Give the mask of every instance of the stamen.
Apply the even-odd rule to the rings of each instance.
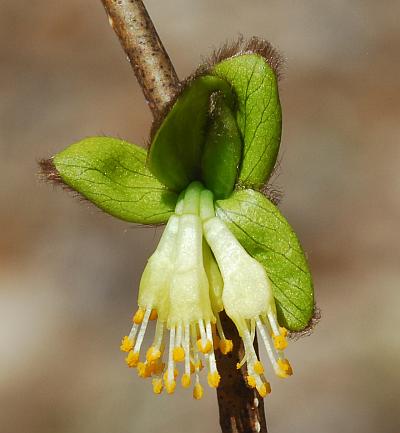
[[[136,312],[132,319],[133,323],[138,325],[142,323],[145,313],[145,311],[141,308],[139,308]]]
[[[133,351],[139,353],[144,337],[148,322],[151,311],[151,309],[147,308],[145,312],[138,335]]]
[[[267,315],[268,319],[272,329],[273,333],[273,334],[278,335],[280,334],[279,327],[279,326],[275,317],[273,313],[270,311]]]
[[[194,399],[199,400],[203,397],[203,388],[199,381],[199,378],[197,374],[196,375],[196,382],[194,386],[193,393],[193,395]]]
[[[229,340],[225,339],[220,341],[219,347],[222,354],[226,355],[232,351],[233,349],[233,344],[232,340]]]
[[[170,333],[169,352],[168,356],[167,377],[167,383],[169,382],[173,382],[174,380],[174,364],[173,353],[175,342],[175,328],[174,326],[170,329]]]
[[[185,358],[185,352],[183,348],[181,347],[182,335],[182,327],[180,323],[178,326],[177,324],[177,331],[175,341],[175,346],[173,352],[173,358],[175,362],[182,362]]]
[[[273,335],[273,339],[275,348],[279,351],[282,351],[286,348],[288,344],[286,338],[282,335]]]
[[[259,361],[257,361],[255,362],[253,367],[255,372],[260,375],[264,373],[264,368],[261,362]]]
[[[128,352],[133,349],[133,345],[134,345],[133,341],[127,336],[124,336],[121,342],[120,349],[120,350],[124,352]]]
[[[162,379],[160,378],[154,378],[152,381],[153,391],[155,394],[159,394],[162,392],[163,386]]]
[[[134,342],[135,340],[136,334],[139,328],[139,325],[135,323],[134,323],[129,334],[128,338],[132,341]]]
[[[256,380],[254,376],[250,375],[249,374],[246,378],[248,386],[252,388],[256,388]]]
[[[152,321],[157,319],[158,318],[158,314],[156,309],[152,309],[149,319],[150,320]]]
[[[212,350],[212,335],[209,337],[211,337],[209,340],[207,337],[206,331],[204,325],[203,320],[199,320],[198,324],[201,338],[197,341],[197,346],[198,350],[204,354],[208,353]]]
[[[217,369],[214,351],[212,347],[211,350],[208,356],[209,360],[209,366],[208,383],[210,387],[214,387],[214,388],[218,387],[220,380],[220,376]],[[212,341],[212,330],[210,322],[207,322],[206,327],[206,334],[208,341]]]
[[[190,386],[190,375],[191,371],[190,360],[190,331],[189,324],[185,324],[184,334],[183,345],[185,353],[185,362],[184,369],[185,373],[182,377],[182,385],[185,387],[183,383],[184,380],[186,384],[188,380],[184,378],[185,376],[189,378],[188,382]]]
[[[265,346],[267,353],[268,356],[273,367],[275,372],[279,372],[279,366],[277,362],[277,360],[268,336],[266,331],[263,325],[259,319],[257,317],[256,322],[257,328],[260,334]]]
[[[125,361],[128,366],[128,367],[132,368],[136,367],[139,361],[139,353],[131,350],[125,359]]]
[[[222,326],[220,319],[219,314],[216,314],[216,324],[219,336],[220,336],[219,348],[222,354],[226,355],[226,354],[230,353],[233,349],[233,344],[232,340],[230,340],[226,339]]]

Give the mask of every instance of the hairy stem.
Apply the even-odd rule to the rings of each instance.
[[[154,117],[157,117],[174,97],[179,87],[179,79],[158,35],[150,17],[142,1],[138,0],[102,0],[111,26],[116,33],[133,69]]]
[[[173,66],[164,48],[142,1],[138,0],[101,0],[106,10],[111,26],[115,31],[130,62],[154,117],[157,118],[178,92],[180,84]],[[216,353],[219,372],[221,376],[221,383],[217,390],[221,429],[223,433],[267,433],[263,401],[254,389],[250,389],[246,385],[243,369],[239,371],[235,367],[243,355],[243,347],[240,338],[232,321],[223,313],[221,319],[227,337],[233,340],[234,348],[232,352],[226,356]]]

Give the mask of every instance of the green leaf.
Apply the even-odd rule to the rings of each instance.
[[[146,167],[146,151],[139,147],[119,139],[104,137],[92,137],[73,144],[54,157],[54,164],[64,182],[107,213],[126,221],[144,224],[154,224],[166,222],[173,211],[177,200],[177,195],[170,191],[155,178]]]
[[[247,187],[259,188],[267,181],[274,167],[279,149],[281,134],[281,110],[278,91],[277,80],[274,72],[262,56],[255,54],[246,54],[222,61],[214,66],[214,72],[217,76],[226,80],[230,83],[236,93],[238,105],[236,115],[237,122],[244,141],[243,156],[239,177],[240,184]]]
[[[205,140],[206,127],[208,118],[210,97],[213,92],[222,91],[232,106],[233,102],[230,86],[225,81],[213,76],[203,76],[192,81],[179,97],[167,115],[154,137],[149,152],[149,167],[153,174],[165,185],[175,191],[180,192],[192,181],[200,178],[201,172],[201,158]]]
[[[202,162],[202,178],[206,187],[212,191],[217,199],[227,198],[233,190],[237,179],[238,172],[238,168],[240,161],[242,144],[240,133],[238,129],[235,117],[231,109],[226,103],[222,97],[217,97],[215,103],[215,108],[213,111],[205,143]]]
[[[271,282],[276,302],[278,317],[280,324],[290,330],[295,331],[303,330],[308,324],[313,315],[314,303],[312,279],[305,256],[298,239],[293,230],[277,208],[265,197],[260,193],[250,190],[235,191],[229,199],[216,201],[216,213],[227,225],[250,255],[259,261],[265,268]]]

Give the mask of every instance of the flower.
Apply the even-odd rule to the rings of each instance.
[[[154,391],[157,395],[165,388],[170,395],[176,390],[176,382],[179,372],[177,367],[182,364],[181,384],[185,388],[190,387],[194,375],[193,397],[198,400],[204,395],[200,379],[200,371],[204,363],[208,372],[207,380],[210,387],[217,388],[220,382],[214,351],[218,349],[225,355],[233,349],[232,341],[226,338],[218,315],[223,309],[234,322],[243,341],[245,354],[237,368],[247,364],[247,382],[250,387],[256,388],[262,397],[270,393],[270,387],[264,376],[264,368],[257,356],[253,346],[256,328],[260,334],[275,372],[280,377],[288,377],[291,373],[290,363],[284,358],[283,350],[286,346],[286,331],[278,325],[275,304],[269,280],[263,266],[248,254],[227,227],[215,214],[212,193],[204,188],[200,182],[192,182],[179,199],[174,214],[170,217],[156,250],[148,261],[140,282],[138,301],[139,308],[133,317],[133,325],[129,334],[122,339],[120,349],[127,353],[126,362],[129,367],[136,368],[140,377],[151,377]],[[156,320],[155,336],[153,342],[146,352],[145,359],[141,360],[141,347],[150,320]],[[169,331],[168,351],[164,349]]]

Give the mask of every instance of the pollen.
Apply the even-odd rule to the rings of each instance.
[[[200,383],[196,383],[193,390],[193,398],[197,400],[200,400],[203,396],[203,388],[201,384]]]
[[[144,378],[150,377],[152,372],[152,369],[150,365],[146,363],[140,362],[138,362],[137,367],[138,376]]]
[[[245,378],[247,379],[247,383],[249,387],[254,388],[256,387],[256,380],[254,376],[250,375],[249,375]]]
[[[271,388],[269,383],[267,382],[263,383],[262,384],[262,385],[258,387],[257,386],[257,390],[262,398],[263,398],[271,392]]]
[[[197,340],[197,346],[198,350],[204,354],[206,354],[210,352],[212,348],[212,343],[208,338],[206,341],[204,345],[203,344],[202,340],[201,338]]]
[[[150,320],[152,321],[157,319],[158,318],[158,314],[156,309],[152,309],[149,319]]]
[[[288,344],[286,338],[282,335],[274,335],[273,337],[274,345],[276,349],[281,351],[285,349],[286,348]]]
[[[185,352],[183,348],[179,346],[177,347],[175,347],[173,351],[173,360],[176,362],[180,362],[184,361],[185,357]]]
[[[188,388],[190,386],[191,380],[190,375],[186,373],[182,375],[181,382],[183,388]]]
[[[292,375],[293,373],[292,367],[287,359],[278,359],[278,361],[277,362],[280,368],[280,372],[278,372],[278,376],[284,378],[285,378]]]
[[[128,336],[124,336],[121,342],[120,349],[121,351],[126,352],[130,352],[133,348],[134,343]]]
[[[222,354],[226,355],[232,351],[233,349],[233,344],[232,340],[224,339],[220,341],[219,347]]]
[[[128,367],[132,368],[137,366],[139,361],[139,352],[135,352],[131,350],[128,354],[129,355],[125,358],[126,364],[127,362]]]
[[[150,362],[158,360],[161,356],[161,351],[152,346],[147,350],[146,355],[146,360]]]
[[[261,362],[259,361],[257,361],[255,362],[253,367],[255,372],[260,375],[264,373],[264,368]]]
[[[139,308],[134,315],[132,320],[134,324],[141,324],[143,320],[145,313],[145,311],[144,310]]]
[[[207,376],[209,386],[213,388],[217,388],[220,382],[220,376],[218,372],[216,371],[212,373],[208,373],[208,378]]]
[[[175,380],[170,381],[166,380],[168,381],[165,381],[165,388],[168,394],[173,394],[176,388],[176,384]]]
[[[162,379],[158,378],[154,378],[152,381],[153,391],[155,394],[159,394],[162,392],[163,388],[163,386]]]

